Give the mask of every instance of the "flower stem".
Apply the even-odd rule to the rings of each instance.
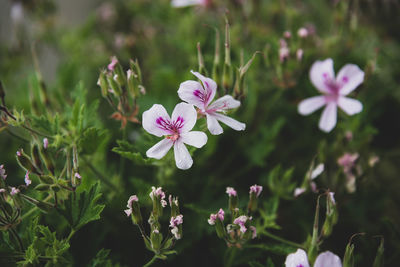
[[[67,238],[68,243],[72,237],[75,233],[76,231],[73,229],[71,229],[71,231],[68,237]]]
[[[156,255],[155,254],[152,259],[147,263],[144,265],[143,266],[143,267],[147,267],[152,265],[157,259]]]
[[[261,233],[261,234],[269,237],[273,239],[282,243],[284,243],[291,246],[304,249],[305,247],[302,245],[285,239],[275,235],[266,231],[265,231]]]

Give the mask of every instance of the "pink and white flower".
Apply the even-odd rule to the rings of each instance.
[[[118,63],[118,60],[116,56],[113,56],[111,59],[111,61],[108,65],[107,67],[109,71],[114,71],[115,68]]]
[[[336,255],[329,251],[325,251],[327,252],[320,253],[316,259],[314,265],[314,267],[342,267],[342,264],[340,258]],[[307,255],[305,251],[301,249],[299,249],[294,253],[289,254],[286,258],[285,265],[285,267],[310,267]]]
[[[216,220],[219,219],[220,221],[224,221],[224,213],[223,209],[221,209],[215,214],[211,214],[209,219],[208,222],[211,225],[215,225]]]
[[[172,0],[171,4],[172,6],[177,8],[190,6],[197,5],[201,6],[205,6],[209,5],[210,1],[211,0]]]
[[[165,136],[165,138],[149,149],[146,153],[147,156],[151,158],[160,159],[165,156],[172,146],[174,147],[174,151],[176,166],[180,169],[188,169],[192,166],[193,161],[185,145],[186,144],[199,148],[205,145],[207,141],[207,137],[205,133],[198,131],[191,131],[195,124],[197,119],[197,115],[196,111],[192,105],[185,103],[178,103],[172,113],[172,117],[170,117],[165,109],[162,105],[156,104],[151,108],[143,113],[143,128],[148,132],[159,137]]]
[[[319,122],[319,127],[323,132],[330,132],[335,127],[337,120],[337,109],[338,105],[347,115],[353,115],[362,111],[363,107],[361,102],[355,99],[345,97],[358,87],[364,81],[364,73],[357,65],[351,64],[345,65],[339,72],[336,78],[333,67],[333,60],[329,58],[323,61],[316,61],[311,68],[310,73],[310,79],[313,84],[323,95],[321,96],[315,96],[301,101],[298,107],[298,112],[302,115],[308,115],[326,105]]]
[[[255,239],[257,236],[257,231],[255,226],[250,226],[249,228],[252,232],[252,239]]]
[[[49,144],[49,142],[47,138],[44,138],[43,141],[43,145],[44,149],[47,149]]]
[[[184,101],[197,107],[200,115],[206,116],[208,128],[211,134],[216,135],[223,133],[223,130],[219,123],[220,121],[235,130],[242,131],[245,129],[246,125],[223,114],[228,110],[240,107],[240,101],[236,100],[231,95],[226,95],[218,99],[211,103],[214,98],[216,93],[217,85],[215,81],[200,74],[200,73],[191,71],[191,73],[197,77],[202,83],[191,80],[181,83],[178,92],[179,97]]]
[[[229,197],[236,196],[237,196],[237,192],[236,191],[233,187],[227,187],[226,189],[226,193],[227,193]]]
[[[159,199],[162,206],[162,207],[166,207],[167,205],[167,203],[165,199],[165,193],[163,192],[161,187],[156,188],[153,186],[152,185],[152,190],[150,194],[149,193],[150,198],[154,201],[154,198],[158,198]]]
[[[263,189],[263,187],[255,184],[256,185],[251,186],[250,189],[249,193],[251,194],[252,193],[256,194],[256,198],[257,196],[258,198],[261,193]]]
[[[15,187],[11,187],[11,190],[10,195],[15,195],[21,192],[20,191],[19,189]]]
[[[248,230],[247,229],[245,226],[245,222],[246,224],[247,220],[251,220],[251,216],[250,218],[244,215],[237,217],[234,221],[233,223],[240,226],[240,230],[243,234],[244,233]]]
[[[127,204],[128,209],[124,210],[124,211],[128,217],[129,216],[132,214],[132,206],[133,202],[138,202],[139,200],[137,196],[135,195],[133,195],[128,199]]]
[[[32,182],[30,179],[29,175],[29,171],[27,171],[25,175],[25,180],[24,178],[26,186],[29,186]]]
[[[4,165],[2,165],[4,164],[0,165],[0,176],[4,181],[7,177],[6,170],[4,169]]]

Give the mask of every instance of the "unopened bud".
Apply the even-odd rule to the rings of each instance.
[[[37,145],[33,143],[31,147],[31,155],[34,162],[34,165],[40,170],[42,170],[42,163],[40,157],[39,149]]]
[[[107,75],[107,79],[108,83],[112,90],[114,94],[118,97],[120,97],[122,94],[122,90],[118,83],[115,80],[115,75],[114,77],[111,75]]]
[[[40,146],[40,155],[41,155],[43,160],[46,167],[50,172],[53,176],[55,173],[55,169],[53,161],[50,155],[50,154],[49,150],[44,148],[44,146]]]
[[[163,239],[162,235],[159,231],[159,230],[156,229],[152,231],[150,235],[151,246],[154,251],[158,252],[161,246],[162,241]]]
[[[25,154],[21,148],[18,152],[17,150],[17,161],[21,167],[25,169],[27,171],[29,171],[38,175],[40,175],[40,174],[39,170],[35,167],[28,155]]]
[[[173,197],[171,194],[169,197],[169,202],[171,209],[171,217],[176,217],[179,213],[180,215],[179,208],[179,204],[178,199],[177,197]]]
[[[108,90],[109,88],[106,75],[106,71],[104,70],[100,72],[100,75],[97,84],[101,89],[101,93],[103,97],[107,97],[109,93]]]
[[[381,241],[379,246],[377,252],[373,265],[373,267],[383,267],[384,265],[384,240],[385,239],[381,238]]]
[[[250,193],[250,198],[248,206],[248,210],[251,212],[255,212],[257,210],[257,206],[258,198],[261,193],[263,189],[263,187],[258,185],[254,185],[250,187],[249,195]]]

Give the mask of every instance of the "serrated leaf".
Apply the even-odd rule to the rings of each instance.
[[[106,135],[106,131],[104,130],[99,129],[95,127],[90,127],[85,130],[82,137],[79,142],[79,146],[82,148],[83,152],[89,154],[94,153],[102,142],[103,142]]]
[[[28,263],[33,264],[38,263],[38,256],[34,248],[34,243],[32,243],[27,249],[25,252],[25,262]]]
[[[89,190],[80,193],[76,195],[76,199],[74,199],[72,195],[68,200],[65,201],[63,208],[58,210],[61,215],[65,217],[71,227],[75,231],[79,229],[83,226],[92,221],[100,219],[100,214],[106,205],[96,204],[101,196],[99,182],[93,184]]]
[[[144,158],[141,153],[134,150],[133,146],[126,141],[119,140],[117,141],[118,147],[113,147],[112,151],[132,161],[137,165],[148,165],[152,164],[156,160],[148,158]]]

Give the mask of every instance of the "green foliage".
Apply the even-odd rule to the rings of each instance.
[[[121,140],[117,140],[118,147],[113,147],[112,151],[130,160],[136,165],[150,165],[156,162],[154,159],[144,158],[144,157],[140,152],[134,151],[136,150],[133,145],[126,141]]]
[[[76,194],[76,196],[72,195],[64,202],[64,206],[58,209],[59,213],[66,219],[73,231],[77,231],[83,226],[92,221],[100,219],[100,215],[106,205],[97,204],[101,196],[99,183],[96,183],[91,186],[89,190],[81,192]]]

